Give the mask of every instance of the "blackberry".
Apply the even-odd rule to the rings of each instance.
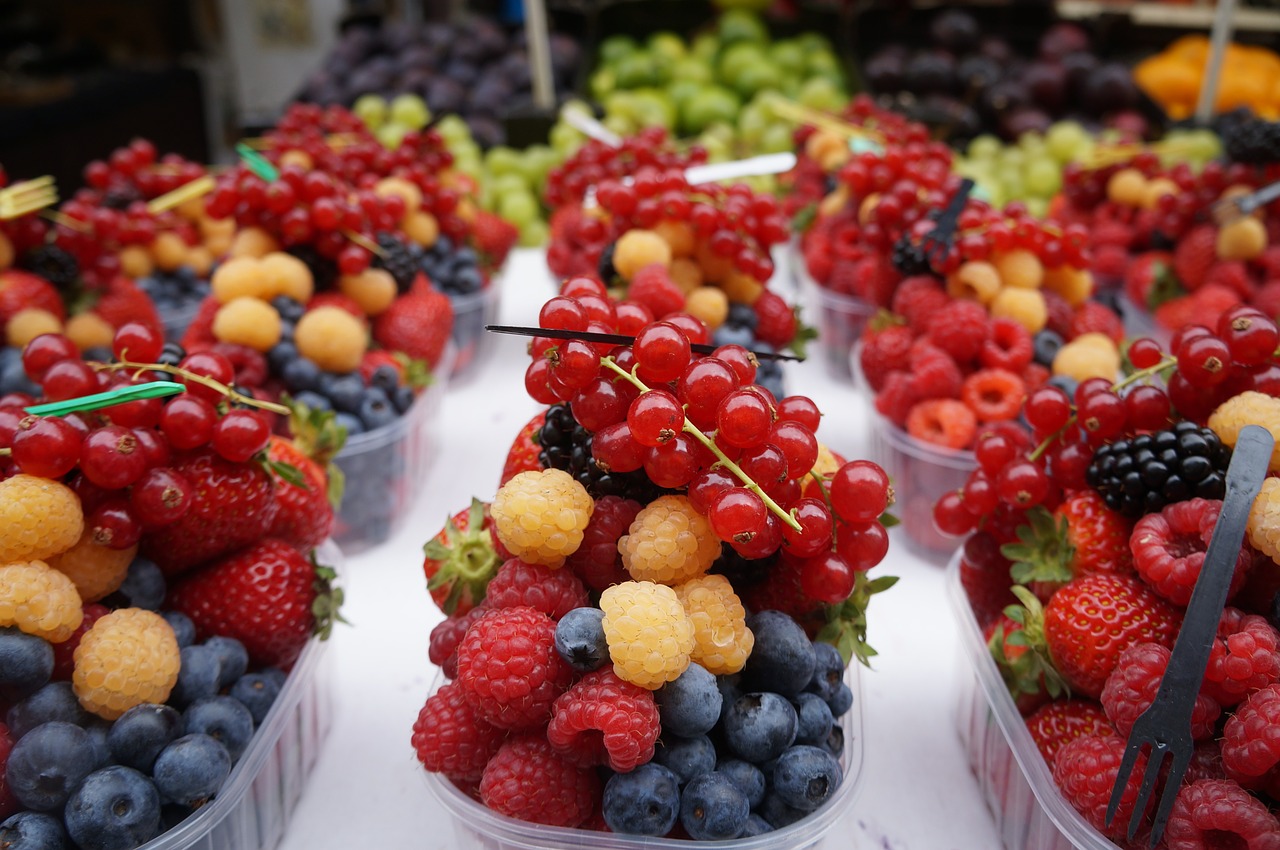
[[[1171,429],[1117,441],[1101,448],[1095,453],[1086,474],[1086,481],[1097,490],[1110,508],[1133,518],[1160,510],[1167,505],[1192,498],[1221,499],[1225,492],[1225,476],[1232,452],[1214,432],[1184,420]]]
[[[633,499],[644,505],[666,492],[654,484],[642,470],[624,473],[607,472],[596,464],[591,452],[592,434],[577,422],[567,404],[556,404],[548,409],[545,422],[537,438],[540,446],[539,461],[546,468],[554,468],[566,471],[585,487],[593,498],[612,495]]]
[[[120,182],[111,185],[104,191],[101,204],[108,209],[125,210],[134,202],[145,200],[140,191],[132,184]]]
[[[920,275],[931,274],[931,268],[929,259],[923,247],[913,242],[910,237],[909,233],[904,233],[894,244],[891,260],[893,266],[905,277]]]
[[[1246,110],[1238,110],[1219,117],[1216,124],[1225,152],[1230,160],[1250,164],[1266,164],[1280,160],[1280,122],[1269,122],[1254,116]]]
[[[600,279],[608,288],[620,284],[620,276],[613,261],[616,243],[609,243],[602,251],[598,262],[597,271]]]
[[[709,568],[709,573],[723,575],[729,579],[735,589],[745,590],[761,583],[767,578],[778,558],[777,552],[760,559],[747,559],[729,546],[724,546],[720,556]]]
[[[311,245],[301,244],[288,248],[287,252],[304,263],[311,272],[315,290],[320,291],[331,289],[336,283],[339,273],[338,267],[334,261],[325,257]]]
[[[25,256],[21,264],[24,269],[48,281],[60,290],[66,291],[72,289],[79,278],[80,270],[77,261],[73,255],[56,245],[46,244],[29,251]]]
[[[409,291],[419,270],[418,261],[405,243],[392,234],[384,232],[377,235],[377,243],[383,251],[383,255],[375,255],[373,266],[388,271],[396,281],[397,289],[401,295]]]

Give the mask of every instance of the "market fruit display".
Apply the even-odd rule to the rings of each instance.
[[[113,337],[114,358],[85,362],[69,339],[55,334],[38,335],[22,352],[23,369],[40,390],[36,397],[12,393],[0,398],[0,621],[5,663],[0,665],[5,781],[0,806],[6,840],[44,841],[33,846],[136,848],[172,828],[213,798],[264,722],[291,669],[312,636],[326,637],[341,600],[332,569],[318,564],[315,553],[334,518],[326,500],[315,502],[292,494],[325,481],[325,472],[298,451],[290,457],[300,465],[275,460],[261,403],[232,390],[211,354],[196,354],[167,364],[162,336],[154,326],[127,322]],[[180,394],[40,415],[25,412],[36,402],[74,402],[92,394],[172,378],[182,385]]]
[[[1210,47],[1209,39],[1201,35],[1188,35],[1177,39],[1160,52],[1141,61],[1133,67],[1133,79],[1172,119],[1181,120],[1192,115],[1198,103]],[[1280,55],[1264,47],[1229,42],[1226,46],[1213,106],[1214,112],[1226,112],[1245,107],[1258,116],[1271,120],[1280,119],[1280,102],[1276,101],[1275,89],[1280,76]]]
[[[843,731],[836,719],[851,709],[853,693],[842,679],[851,658],[866,660],[865,611],[870,597],[895,581],[867,576],[888,551],[883,517],[892,500],[888,479],[873,462],[836,460],[815,438],[820,412],[812,400],[798,396],[776,397],[754,382],[757,362],[746,348],[727,344],[702,357],[689,347],[708,338],[707,326],[689,317],[631,321],[598,278],[571,277],[540,311],[539,328],[571,334],[568,340],[534,337],[525,389],[550,407],[520,431],[492,501],[474,501],[426,545],[424,570],[432,599],[448,617],[431,634],[430,656],[447,680],[429,696],[413,728],[412,743],[419,760],[494,811],[533,823],[643,835],[728,839],[783,829],[823,806],[843,781]],[[629,345],[588,344],[571,338],[590,323],[635,336]]]

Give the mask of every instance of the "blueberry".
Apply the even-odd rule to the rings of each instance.
[[[332,411],[332,404],[328,398],[312,390],[304,390],[294,395],[293,400],[298,404],[303,406],[312,411]]]
[[[107,736],[107,743],[113,758],[118,763],[150,774],[158,754],[182,733],[182,717],[177,710],[167,705],[144,703],[129,709],[112,724]]]
[[[671,735],[660,738],[655,748],[653,761],[666,767],[676,774],[681,784],[685,784],[695,777],[714,770],[716,763],[716,748],[706,734],[688,738]]]
[[[378,388],[389,394],[393,392],[400,384],[399,374],[393,366],[385,364],[377,367],[370,376],[370,386]]]
[[[155,362],[166,365],[177,366],[186,355],[185,350],[181,344],[174,342],[166,342],[162,348],[162,352]]]
[[[281,341],[274,346],[267,352],[267,360],[272,374],[283,375],[288,364],[298,359],[300,355],[296,345],[291,341]]]
[[[747,693],[735,701],[724,719],[723,728],[726,741],[732,751],[745,760],[758,764],[777,757],[794,742],[798,724],[795,710],[786,698],[774,693]]]
[[[775,830],[782,829],[802,819],[808,815],[808,811],[791,806],[775,793],[770,792],[765,798],[759,809],[759,813],[765,821],[771,825]]]
[[[398,413],[403,414],[407,412],[413,405],[417,397],[412,387],[405,385],[395,388],[391,395],[391,400],[393,405]]]
[[[13,745],[6,767],[6,779],[15,796],[26,808],[38,811],[56,811],[64,805],[71,793],[96,767],[96,756],[89,733],[77,725],[55,720],[32,729]]]
[[[204,698],[211,697],[218,693],[219,683],[220,662],[218,652],[214,649],[202,644],[196,644],[180,648],[180,666],[176,684],[172,690],[169,700],[174,706],[182,708]]]
[[[708,732],[716,725],[721,713],[722,700],[715,676],[695,661],[689,664],[681,675],[658,690],[655,695],[664,731],[681,736],[701,735]]]
[[[117,592],[122,597],[126,607],[132,607],[155,611],[159,609],[163,603],[167,592],[167,584],[164,574],[154,562],[142,557],[135,557],[129,567],[125,578]]]
[[[281,370],[281,377],[289,392],[296,394],[306,390],[316,390],[319,386],[322,372],[315,363],[303,357],[298,358],[285,364]]]
[[[27,811],[23,811],[13,815],[0,824],[0,848],[7,850],[70,850],[71,846],[61,818],[50,814]]]
[[[153,773],[156,786],[163,799],[193,808],[199,807],[216,794],[229,774],[232,764],[231,757],[223,743],[205,734],[190,734],[175,740],[161,752],[155,763]]]
[[[112,722],[96,717],[90,718],[84,727],[89,736],[90,746],[93,756],[95,770],[114,763],[108,741],[108,737]]]
[[[1074,399],[1076,390],[1078,385],[1077,381],[1066,375],[1052,375],[1046,383],[1048,385],[1056,387],[1064,391],[1070,398]]]
[[[98,362],[109,362],[113,357],[113,353],[111,348],[106,346],[94,346],[84,349],[81,353],[82,359]]]
[[[283,690],[287,680],[287,674],[278,668],[274,667],[268,667],[260,670],[258,674],[276,683],[279,688]]]
[[[304,305],[293,299],[284,295],[280,295],[271,300],[272,305],[283,320],[295,323],[301,318],[304,313],[305,309]]]
[[[798,724],[796,742],[800,744],[820,745],[827,737],[834,722],[830,707],[818,694],[802,693],[794,697],[793,704],[796,709]]]
[[[845,735],[843,727],[837,723],[833,723],[825,739],[818,744],[838,758],[843,757],[845,746]]]
[[[833,718],[837,718],[841,716],[851,708],[853,703],[853,696],[852,691],[846,683],[841,682],[840,686],[834,691],[832,697],[827,701]]]
[[[370,431],[393,424],[398,420],[398,414],[387,395],[382,389],[372,387],[365,390],[359,410],[359,416],[366,429]]]
[[[812,679],[816,664],[814,648],[803,628],[784,612],[767,610],[758,612],[748,618],[747,624],[755,636],[755,645],[743,671],[743,684],[749,689],[770,691],[790,697],[803,690]]]
[[[248,745],[253,733],[253,718],[248,709],[236,699],[228,696],[216,696],[198,700],[184,711],[184,732],[188,734],[201,733],[208,734],[223,743],[234,761],[239,759]]]
[[[245,674],[230,687],[229,695],[238,700],[249,710],[256,726],[261,724],[280,693],[281,686],[275,679],[260,672]]]
[[[464,294],[468,294],[476,292],[480,290],[483,284],[483,279],[481,274],[476,267],[460,269],[455,275],[452,282],[455,289],[459,292]]]
[[[339,375],[327,374],[323,376],[318,390],[329,398],[335,410],[356,414],[359,413],[364,398],[365,388],[359,373],[347,373]]]
[[[336,425],[345,428],[348,438],[365,432],[365,428],[363,423],[360,418],[350,413],[344,412],[340,412],[335,415],[335,421]],[[352,476],[348,475],[348,482],[352,481]]]
[[[744,693],[741,687],[741,674],[730,674],[716,677],[717,688],[721,695],[721,707],[719,721],[722,724],[732,704]]]
[[[4,720],[15,741],[40,724],[57,720],[83,726],[91,716],[81,706],[69,682],[51,682],[9,708]]]
[[[560,657],[575,670],[584,671],[595,670],[608,661],[609,657],[604,630],[602,626],[603,610],[592,607],[580,607],[568,611],[557,623],[555,631],[555,648]]]
[[[749,328],[737,325],[723,324],[713,332],[713,342],[714,346],[737,345],[750,348],[754,342],[753,334]]]
[[[836,757],[824,749],[805,745],[790,747],[781,755],[774,766],[772,787],[773,793],[790,806],[807,811],[813,811],[829,800],[839,786],[844,776]]]
[[[813,676],[804,690],[814,693],[826,700],[830,698],[843,680],[845,665],[842,657],[834,645],[821,641],[813,643],[815,659],[815,668]]]
[[[735,838],[744,830],[750,813],[750,807],[746,797],[733,781],[721,774],[713,771],[697,777],[688,783],[682,794],[680,820],[689,836],[696,840],[725,840]]]
[[[715,766],[715,771],[725,776],[735,783],[745,796],[753,809],[762,803],[766,790],[766,778],[764,774],[759,768],[744,760],[731,758],[722,760]]]
[[[179,647],[189,646],[194,643],[196,633],[193,621],[186,615],[177,611],[160,611],[161,615],[169,624],[173,630]]]
[[[243,644],[238,640],[230,637],[220,636],[212,636],[205,641],[204,645],[214,650],[218,655],[220,666],[220,671],[218,681],[219,688],[224,688],[231,685],[246,673],[249,663],[248,653]]]
[[[1280,591],[1272,599],[1268,617],[1269,621],[1273,627],[1280,628]]]
[[[731,303],[730,305],[726,322],[733,325],[745,327],[752,331],[756,328],[758,321],[758,317],[752,306],[744,303]]]
[[[40,637],[26,634],[15,628],[2,628],[0,632],[0,698],[10,701],[19,699],[35,691],[49,681],[53,671],[54,657],[52,646]]]
[[[282,321],[280,327],[280,341],[284,343],[293,343],[295,339],[296,327],[295,322]]]
[[[774,828],[760,815],[753,812],[749,817],[743,830],[738,837],[742,838],[753,837],[773,831]]]
[[[82,850],[130,850],[154,838],[160,830],[160,799],[156,787],[148,777],[131,768],[116,765],[91,773],[70,797],[64,813],[68,833]]]
[[[762,376],[758,374],[756,378],[756,384],[767,390],[774,395],[775,398],[782,398],[786,395],[785,386],[782,375],[780,374]]]
[[[1046,329],[1038,332],[1032,337],[1033,351],[1033,358],[1035,362],[1047,367],[1051,367],[1055,357],[1064,344],[1063,338],[1054,331]]]
[[[613,832],[626,834],[664,836],[675,826],[680,809],[680,795],[677,776],[663,766],[651,762],[641,765],[631,772],[611,776],[605,786],[602,803],[603,818]]]

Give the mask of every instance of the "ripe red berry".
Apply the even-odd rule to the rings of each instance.
[[[857,574],[839,553],[827,552],[804,561],[800,566],[800,584],[802,592],[811,599],[826,604],[837,604],[847,599],[854,589]]]
[[[214,450],[225,459],[234,462],[245,462],[258,452],[265,448],[270,437],[270,429],[260,416],[253,412],[245,410],[232,410],[220,419],[214,427],[211,440]]]
[[[84,439],[81,449],[80,468],[85,477],[98,486],[110,490],[117,490],[128,486],[138,480],[146,470],[146,454],[140,447],[132,430],[111,424],[93,431]]]
[[[145,527],[152,528],[168,525],[182,518],[190,507],[193,497],[193,490],[189,481],[175,470],[164,468],[150,469],[130,490],[129,495],[133,514]]]
[[[27,416],[20,420],[12,442],[12,459],[22,473],[56,480],[71,471],[79,461],[81,455],[82,435],[72,424],[60,417],[45,417]]]
[[[763,531],[767,520],[768,511],[760,497],[755,493],[739,486],[721,491],[711,502],[708,517],[714,531],[719,538],[727,542],[747,543]]]
[[[834,474],[830,487],[830,496],[833,509],[840,518],[851,523],[868,523],[876,520],[888,509],[890,493],[889,477],[879,465],[867,460],[855,460],[842,465]]]
[[[68,338],[60,334],[43,334],[31,340],[23,351],[22,359],[25,373],[33,381],[42,381],[46,372],[56,363],[67,360],[77,360],[79,356],[78,349]]]
[[[162,352],[164,340],[160,333],[150,325],[138,322],[128,322],[116,330],[112,345],[112,350],[115,357],[122,361],[126,360],[137,363],[154,363]]]

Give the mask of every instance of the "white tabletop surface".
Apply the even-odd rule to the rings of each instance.
[[[492,499],[510,440],[538,407],[524,392],[522,376],[528,361],[522,338],[496,338],[475,374],[450,387],[436,429],[438,448],[423,494],[402,529],[383,545],[347,559],[345,616],[353,625],[337,627],[332,640],[334,723],[280,848],[284,850],[349,847],[458,848],[448,816],[427,790],[409,744],[411,728],[436,671],[427,658],[428,634],[443,617],[428,598],[421,569],[423,543],[474,496]],[[955,727],[957,683],[971,672],[960,664],[956,628],[946,600],[943,570],[906,552],[894,533],[888,557],[875,573],[900,575],[899,585],[875,599],[869,613],[869,640],[881,653],[862,675],[865,756],[857,799],[819,847],[874,850],[1000,850],[999,838],[971,773]],[[787,366],[788,391],[813,397],[825,414],[818,438],[849,457],[863,456],[865,407],[848,386],[831,380],[817,357]],[[515,252],[504,276],[500,322],[534,326],[539,306],[554,290],[540,250]]]

